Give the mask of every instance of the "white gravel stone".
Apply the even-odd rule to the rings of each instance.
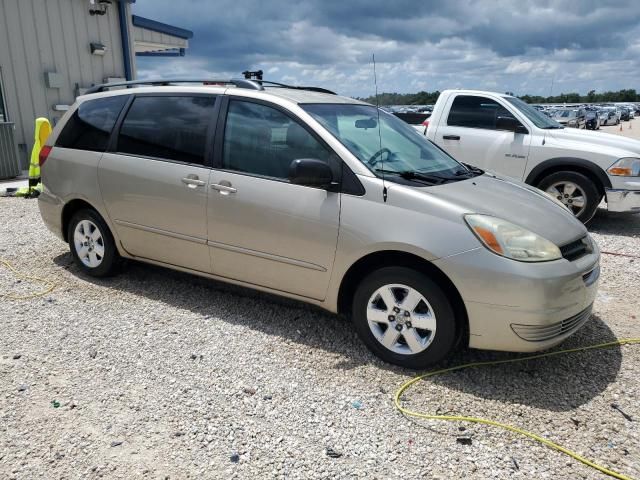
[[[57,289],[44,297],[21,301],[0,299],[0,394],[4,400],[0,415],[0,478],[340,478],[511,478],[602,478],[597,472],[532,441],[498,429],[480,425],[422,421],[401,416],[393,407],[393,393],[415,373],[381,363],[364,348],[347,322],[306,305],[159,268],[133,263],[118,277],[101,280],[86,278],[73,266],[67,246],[45,230],[34,200],[0,198],[0,256],[23,272],[56,281]],[[407,395],[408,405],[424,412],[449,411],[490,418],[537,432],[600,463],[632,477],[640,477],[640,381],[640,347],[629,346],[498,367],[468,370],[419,383]],[[603,255],[601,285],[592,320],[562,347],[591,344],[640,335],[640,259]],[[640,254],[640,216],[599,213],[589,227],[603,251]],[[0,266],[0,292],[24,294],[41,288],[29,281],[20,281]],[[455,354],[450,364],[507,357],[511,354],[466,350]],[[632,423],[611,406],[612,402],[633,419]],[[472,438],[472,445],[458,444],[457,437]]]

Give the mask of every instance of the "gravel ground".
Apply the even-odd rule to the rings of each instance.
[[[598,473],[561,454],[518,436],[491,427],[416,420],[403,417],[393,408],[393,392],[415,373],[383,364],[365,350],[347,323],[312,307],[168,270],[132,263],[122,275],[105,281],[86,278],[73,266],[67,246],[51,235],[41,223],[35,201],[0,197],[0,256],[24,271],[57,282],[56,290],[38,299],[0,301],[0,393],[4,401],[0,416],[0,478],[441,478],[603,478]],[[507,366],[471,370],[422,382],[406,396],[410,408],[482,416],[517,425],[540,434],[631,477],[640,477],[640,386],[637,375],[640,364],[640,347],[629,346]],[[640,260],[605,254],[600,292],[592,321],[562,346],[572,347],[640,335],[638,286],[640,281]],[[590,229],[603,250],[637,255],[640,250],[640,217],[599,212]],[[20,281],[0,266],[0,292],[20,294],[40,286]],[[466,350],[455,355],[451,364],[515,356],[509,354]],[[630,421],[610,405],[615,403],[634,420]]]

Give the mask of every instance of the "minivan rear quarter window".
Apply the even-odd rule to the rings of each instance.
[[[136,98],[127,113],[120,129],[116,150],[121,153],[204,165],[207,130],[213,118],[216,96],[141,96]]]
[[[56,142],[56,146],[59,147],[101,152],[105,151],[113,128],[122,109],[128,98],[125,94],[86,101],[80,104],[64,127]]]

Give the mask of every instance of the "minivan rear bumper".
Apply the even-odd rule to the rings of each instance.
[[[599,277],[599,250],[572,261],[564,259],[549,262],[533,263],[519,262],[498,256],[483,248],[440,259],[434,262],[452,281],[463,298],[469,321],[469,347],[482,349],[523,352],[544,350],[560,343],[584,325],[590,318],[591,308],[596,296]]]
[[[47,192],[46,187],[38,197],[38,204],[42,219],[48,229],[63,241],[64,239],[64,233],[62,230],[62,219],[63,203],[56,197]]]

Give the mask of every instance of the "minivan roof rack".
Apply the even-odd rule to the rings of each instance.
[[[262,85],[266,84],[266,86],[281,88],[295,89],[302,90],[311,91],[330,94],[337,95],[336,93],[330,90],[321,87],[305,86],[293,86],[276,82],[269,81],[259,79],[261,80],[255,80],[256,83],[260,83]]]
[[[263,80],[235,79],[149,79],[147,80],[139,80],[101,84],[93,86],[87,89],[84,94],[89,94],[101,92],[113,87],[123,87],[128,88],[136,86],[167,86],[175,84],[188,83],[194,83],[206,85],[232,85],[238,88],[242,88],[256,90],[264,90],[264,86],[311,91],[336,95],[333,91],[319,87],[293,86],[271,81]]]
[[[233,85],[239,88],[243,88],[255,90],[265,90],[257,81],[242,79],[151,79],[149,80],[138,80],[121,82],[107,83],[93,86],[86,90],[85,94],[89,94],[102,92],[109,88],[116,87],[124,87],[129,88],[133,86],[141,86],[145,85],[152,86],[168,86],[173,84],[186,83],[197,83],[207,85]]]

